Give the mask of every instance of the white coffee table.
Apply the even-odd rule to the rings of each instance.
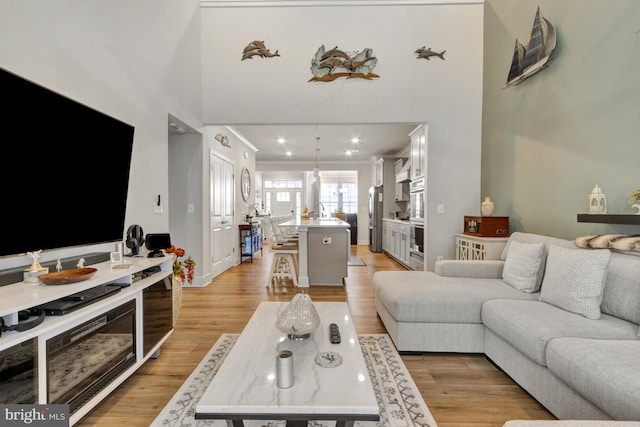
[[[321,325],[307,340],[293,341],[275,327],[276,320],[288,303],[263,302],[258,307],[196,406],[195,419],[227,419],[235,426],[244,426],[243,420],[287,420],[287,425],[305,425],[310,420],[336,420],[337,426],[352,425],[355,420],[379,421],[379,408],[347,304],[342,302],[313,302],[321,320]],[[276,353],[281,350],[292,350],[294,362],[294,385],[283,390],[276,385]],[[336,367],[323,367],[315,363],[314,359],[319,352],[336,352],[342,357],[342,363]],[[337,323],[341,337],[341,344],[331,344],[329,340],[329,323]]]

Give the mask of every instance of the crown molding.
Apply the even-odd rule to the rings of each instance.
[[[274,7],[301,7],[324,6],[394,6],[417,5],[459,5],[484,4],[486,0],[201,0],[200,5],[203,8],[226,8],[235,7],[239,8]]]

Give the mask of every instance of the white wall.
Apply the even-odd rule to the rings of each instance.
[[[230,124],[307,123],[363,123],[392,122],[429,124],[429,175],[439,178],[429,184],[429,251],[427,263],[431,268],[437,255],[453,258],[453,234],[462,230],[463,216],[480,212],[480,160],[481,140],[483,3],[460,4],[376,6],[268,7],[202,8],[202,46],[203,80],[203,121],[207,123]],[[311,78],[310,63],[316,51],[322,44],[328,49],[336,46],[349,52],[371,48],[378,61],[375,71],[381,77],[370,81],[359,79],[341,79],[328,83],[307,81]],[[281,57],[240,60],[244,47],[255,39],[263,41],[273,53],[277,49]],[[417,60],[414,50],[425,45],[436,51],[446,50],[445,59]],[[445,205],[445,215],[436,215],[436,203]],[[358,216],[367,215],[362,208]]]
[[[399,6],[255,8],[200,8],[197,0],[141,0],[126,3],[118,2],[61,0],[46,2],[0,0],[0,56],[3,67],[135,126],[135,136],[126,224],[137,223],[150,230],[168,230],[168,213],[152,214],[152,200],[159,194],[166,199],[168,192],[168,113],[201,131],[202,123],[210,126],[273,123],[429,122],[430,142],[439,158],[433,167],[442,171],[443,179],[431,191],[447,205],[447,214],[433,219],[440,246],[449,247],[453,233],[460,230],[460,219],[479,204],[479,161],[482,64],[483,2]],[[379,59],[375,72],[382,77],[371,81],[357,79],[323,83],[308,83],[310,60],[320,45],[351,50],[370,48]],[[240,61],[243,48],[254,39],[264,40],[272,50],[278,49],[282,56],[268,60]],[[417,60],[413,50],[427,44],[436,51],[447,50],[444,60]],[[1,260],[0,267],[30,263],[26,256],[18,260]],[[204,131],[203,147],[218,144]],[[237,169],[246,164],[254,171],[249,159],[238,158]],[[65,252],[43,255],[42,260],[65,256]]]
[[[166,199],[168,192],[168,146],[167,121],[168,113],[173,113],[197,128],[201,125],[200,48],[200,8],[197,0],[139,0],[134,2],[86,1],[59,0],[48,2],[0,0],[0,66],[134,126],[135,130],[133,154],[125,225],[139,223],[145,230],[168,231],[168,212],[158,215],[152,213],[152,199],[159,194]],[[41,261],[99,250],[112,251],[114,244],[99,247],[42,253]],[[0,269],[29,263],[27,256],[1,259]],[[92,147],[90,131],[87,135],[87,154],[96,156],[94,161],[100,161],[99,152],[110,147]],[[67,129],[79,125],[70,117],[68,123],[62,123]],[[63,137],[52,130],[52,141],[61,141]],[[34,116],[34,127],[39,123]]]

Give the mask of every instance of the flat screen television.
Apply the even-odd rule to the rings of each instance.
[[[3,128],[0,132],[4,154],[0,175],[1,190],[0,229],[0,257],[23,254],[28,251],[49,250],[119,241],[123,241],[124,225],[134,133],[134,127],[117,119],[0,68],[0,99],[3,105]]]

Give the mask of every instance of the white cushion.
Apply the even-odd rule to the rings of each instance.
[[[511,244],[507,253],[502,275],[504,281],[515,288],[527,293],[533,293],[538,291],[541,285],[544,272],[546,253],[544,242],[530,243],[522,243],[514,240]]]
[[[599,319],[601,315],[600,306],[602,302],[603,290],[606,277],[606,268],[612,253],[607,249],[597,250],[575,249],[569,249],[554,245],[550,245],[546,263],[546,269],[542,284],[540,300],[574,313],[580,314],[590,319]]]

